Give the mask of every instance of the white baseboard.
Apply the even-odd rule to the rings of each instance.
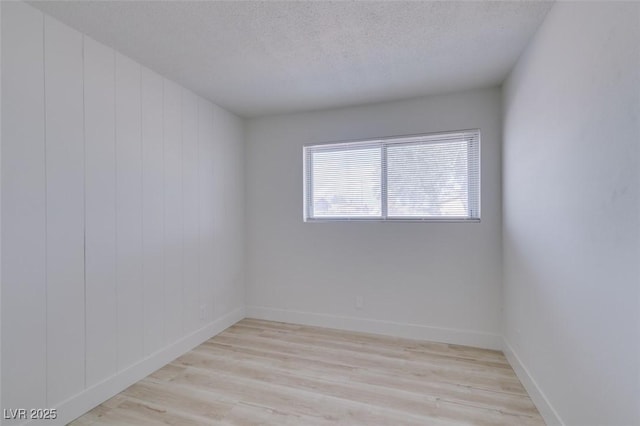
[[[503,351],[508,361],[512,367],[548,426],[563,426],[565,425],[558,413],[553,407],[542,390],[532,376],[515,351],[506,338],[503,338]]]
[[[502,350],[502,337],[498,334],[469,330],[465,330],[437,327],[370,319],[322,314],[254,306],[246,306],[246,316],[250,318],[292,323],[377,334],[414,339],[471,346],[483,348]]]
[[[198,330],[184,337],[178,341],[152,354],[133,365],[61,403],[57,408],[58,417],[55,421],[48,420],[46,425],[64,425],[78,417],[140,380],[212,337],[216,335],[245,317],[244,306],[229,313]],[[29,426],[36,422],[27,422]]]

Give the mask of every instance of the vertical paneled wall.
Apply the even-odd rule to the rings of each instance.
[[[142,158],[142,214],[144,219],[142,225],[142,267],[145,308],[144,313],[144,354],[149,355],[162,347],[165,341],[164,322],[164,186],[163,110],[163,78],[144,67],[141,71],[141,124]]]
[[[1,120],[2,113],[2,102],[0,102],[0,174],[1,176],[2,164],[2,151],[1,147],[2,135],[2,118]],[[2,198],[0,194],[0,236],[2,233]],[[0,367],[2,362],[2,347],[1,330],[1,326],[0,328]],[[2,77],[2,55],[0,55],[0,82]],[[0,6],[0,33],[1,35],[2,21],[2,9]],[[0,260],[2,257],[2,240],[0,237]],[[2,386],[0,380],[0,404],[2,400]],[[2,99],[2,84],[0,83],[0,99]],[[0,302],[2,299],[2,287],[0,284]],[[2,262],[0,262],[0,278],[2,275]],[[0,304],[0,318],[1,316],[1,302]],[[0,39],[0,51],[2,50],[1,43]],[[1,277],[0,282],[1,284]],[[1,377],[1,371],[0,374]]]
[[[164,178],[164,286],[165,300],[178,303],[166,303],[164,315],[165,331],[165,341],[175,340],[181,333],[183,329],[183,279],[182,275],[183,251],[182,182],[182,99],[180,87],[174,83],[164,80],[164,87]]]
[[[144,307],[142,273],[142,162],[141,139],[141,66],[116,52],[115,59],[115,78],[116,190],[116,250],[117,336],[117,364],[119,368],[126,367],[142,357],[144,350],[143,331],[144,327],[143,316]]]
[[[184,297],[183,310],[184,329],[192,331],[198,328],[200,319],[199,268],[200,261],[198,256],[199,244],[199,187],[198,146],[198,98],[190,92],[182,91],[182,209],[183,227],[182,231],[183,241],[182,249],[183,253],[183,293]]]
[[[46,265],[46,209],[45,130],[44,51],[43,41],[44,21],[43,15],[24,5],[11,2],[2,2],[2,25],[2,169],[2,288],[2,370],[2,407],[32,407],[45,406],[47,395],[46,322],[47,318]]]
[[[2,2],[2,12],[2,270],[2,408],[68,407],[73,398],[83,400],[74,407],[100,402],[81,396],[184,341],[194,332],[198,332],[243,306],[241,275],[243,230],[242,128],[240,119],[111,49],[67,27],[22,2]],[[128,381],[120,378],[108,392],[113,393]],[[82,412],[60,413],[67,420]]]
[[[84,348],[85,344],[84,275],[84,136],[82,35],[60,24],[53,19],[45,18],[44,25],[45,113],[46,187],[46,276],[47,394],[53,397],[52,403],[57,403],[73,395],[84,386]]]
[[[116,163],[115,126],[115,56],[113,51],[85,37],[84,44],[85,158],[85,248],[86,274],[85,278],[86,298],[86,384],[90,386],[117,372],[117,312],[116,257]]]
[[[213,156],[213,145],[205,142],[213,137],[214,133],[213,121],[206,119],[214,114],[212,105],[206,101],[198,100],[198,150],[199,210],[199,239],[198,243],[199,251],[199,289],[201,296],[207,300],[214,300],[215,287],[208,284],[215,281],[216,263],[220,260],[216,255],[214,216],[214,194],[220,193],[213,178],[213,189],[211,185],[211,177],[214,173]],[[211,320],[213,312],[213,305],[205,307],[204,320]]]

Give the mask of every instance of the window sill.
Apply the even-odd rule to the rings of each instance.
[[[306,223],[318,223],[341,222],[365,222],[388,223],[481,223],[481,218],[389,218],[385,219],[381,218],[307,218],[303,220]]]

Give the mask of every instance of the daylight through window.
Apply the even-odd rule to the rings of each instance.
[[[466,220],[478,221],[480,217],[480,130],[471,130],[432,134],[383,138],[371,140],[310,145],[304,148],[304,160],[305,176],[304,217],[306,221],[325,220]]]

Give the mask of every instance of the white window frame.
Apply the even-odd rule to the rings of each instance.
[[[304,144],[303,149],[303,218],[306,223],[352,221],[375,222],[456,222],[477,223],[481,222],[481,134],[480,129],[471,129],[453,131],[408,135],[380,137],[376,138]],[[477,161],[470,161],[468,170],[469,176],[468,183],[473,183],[472,174],[476,173],[477,191],[476,200],[469,200],[469,212],[467,216],[457,217],[436,217],[432,216],[416,217],[400,217],[388,216],[387,173],[387,146],[394,144],[405,145],[409,144],[440,143],[448,139],[457,141],[466,139],[469,145],[467,151],[470,158],[475,154]],[[312,161],[312,154],[316,152],[367,148],[367,146],[381,146],[381,215],[374,217],[359,217],[355,216],[333,217],[313,217],[312,190],[313,186]],[[471,197],[471,191],[467,190]]]

